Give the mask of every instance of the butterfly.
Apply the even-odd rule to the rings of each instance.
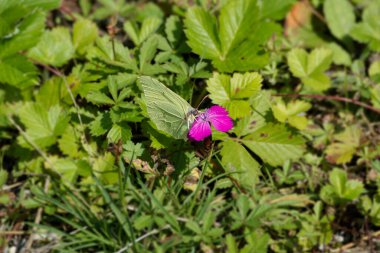
[[[158,129],[167,133],[177,139],[185,139],[189,138],[191,140],[200,141],[211,135],[211,124],[217,131],[228,132],[233,126],[233,121],[228,115],[227,110],[220,106],[214,105],[202,112],[201,112],[194,108],[186,101],[181,97],[172,91],[156,79],[146,76],[139,77],[139,79],[143,89],[147,106],[148,115],[155,124]]]
[[[168,88],[162,83],[156,79],[146,76],[141,76],[139,80],[143,87],[148,114],[151,119],[155,124],[158,129],[167,133],[177,139],[187,139],[188,131],[199,111],[192,107],[188,102]]]

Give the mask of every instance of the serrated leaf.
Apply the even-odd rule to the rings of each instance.
[[[333,54],[329,49],[321,48],[314,49],[309,55],[304,49],[298,49],[298,48],[290,51],[287,58],[289,67],[294,76],[299,77],[307,87],[317,91],[327,90],[330,86],[330,80],[328,76],[323,73],[329,68],[332,61]]]
[[[188,40],[188,44],[194,52],[204,58],[212,60],[214,65],[221,71],[229,72],[238,71],[247,71],[264,66],[268,62],[268,57],[262,47],[263,43],[275,32],[278,31],[278,27],[272,23],[260,22],[259,13],[259,9],[256,0],[233,0],[226,3],[222,8],[219,17],[219,23],[214,16],[200,7],[194,7],[188,10],[185,21],[186,30],[185,31]]]
[[[112,121],[109,113],[102,113],[93,121],[89,124],[91,134],[94,136],[99,136],[105,134],[112,126]]]
[[[335,168],[329,174],[329,178],[330,184],[323,187],[320,194],[323,200],[330,204],[344,204],[350,201],[357,199],[365,190],[362,182],[354,180],[348,180],[347,173],[343,170]]]
[[[37,68],[22,55],[14,55],[4,59],[0,59],[0,82],[8,84],[13,86],[21,90],[37,84],[38,83],[37,72]]]
[[[270,96],[269,92],[265,91],[261,91],[255,98],[250,101],[252,110],[249,115],[239,120],[233,130],[238,136],[243,136],[248,134],[262,127],[267,124],[267,119],[268,119],[271,108]]]
[[[34,8],[37,7],[42,8],[45,10],[51,10],[59,8],[61,6],[62,0],[23,0],[23,4],[28,7],[30,8]]]
[[[58,104],[58,105],[63,101],[64,97],[68,95],[67,89],[62,78],[55,76],[54,76],[42,84],[37,94],[36,95],[36,102],[37,102],[42,105],[46,108],[50,108],[50,107]]]
[[[93,103],[97,105],[111,105],[115,103],[113,100],[103,93],[99,91],[92,91],[94,92],[90,92],[86,97],[86,98],[88,101]]]
[[[73,28],[73,45],[76,51],[80,54],[84,54],[87,48],[93,44],[93,43],[96,39],[98,32],[97,26],[91,21],[86,19],[79,19],[74,23]]]
[[[42,63],[59,67],[61,66],[71,59],[74,55],[75,50],[71,38],[70,33],[68,29],[63,27],[56,27],[50,31],[46,31],[42,36],[38,44],[29,51],[28,56],[34,60]]]
[[[96,176],[101,179],[103,183],[110,184],[114,184],[118,182],[118,173],[115,166],[114,167],[115,162],[115,158],[111,153],[107,152],[102,156],[97,157],[94,162],[93,165],[93,170]]]
[[[253,152],[259,156],[263,161],[273,166],[283,165],[284,162],[289,159],[294,160],[298,159],[304,152],[304,141],[302,137],[290,132],[284,125],[274,124],[268,124],[243,138],[243,144],[249,148]]]
[[[160,18],[154,17],[150,17],[145,19],[144,20],[141,27],[139,37],[139,44],[143,42],[161,26],[162,21]]]
[[[330,43],[326,46],[332,51],[333,55],[333,62],[337,65],[341,65],[350,66],[352,63],[351,57],[348,52],[339,45],[336,43]]]
[[[137,143],[135,144],[131,141],[127,141],[126,144],[123,145],[123,149],[125,150],[122,155],[128,159],[128,161],[131,161],[138,158],[143,154],[144,150],[141,143]]]
[[[20,51],[28,49],[34,46],[39,40],[44,30],[44,26],[46,15],[44,12],[38,11],[34,11],[29,15],[24,18],[20,23],[17,28],[18,32],[15,33],[9,38],[0,39],[0,58],[4,58]]]
[[[32,140],[37,145],[41,148],[49,147],[55,143],[57,137],[64,133],[69,121],[69,119],[58,105],[51,107],[48,111],[40,105],[35,103],[28,103],[20,110],[19,115],[21,122],[25,125],[26,129],[26,133]],[[22,142],[23,145],[26,142]]]
[[[297,0],[261,0],[261,4],[262,4],[260,12],[261,18],[261,19],[265,19],[270,18],[275,20],[279,20],[284,18],[286,14],[292,6],[296,1]]]
[[[334,136],[335,141],[327,147],[326,152],[326,159],[330,162],[336,164],[341,164],[345,163],[350,162],[352,158],[360,144],[361,133],[361,129],[357,126],[351,126],[346,128],[343,132],[335,135]]]
[[[351,30],[350,35],[356,40],[360,42],[367,43],[370,49],[375,51],[380,52],[380,37],[378,36],[380,29],[380,23],[378,22],[378,18],[380,14],[380,6],[379,1],[372,1],[365,9],[362,14],[362,22],[356,24]]]
[[[185,21],[185,24],[187,28],[185,32],[188,39],[188,43],[194,52],[198,54],[202,57],[209,59],[213,59],[218,58],[221,54],[221,47],[219,39],[217,33],[217,25],[215,17],[213,16],[205,10],[199,7],[192,7],[187,13]]]
[[[348,0],[326,0],[323,6],[324,14],[329,28],[332,33],[336,38],[341,39],[348,35],[350,31],[355,23],[355,17],[354,8]]]
[[[67,155],[70,157],[74,158],[79,157],[80,153],[78,152],[79,148],[78,141],[79,136],[76,136],[80,133],[76,133],[73,127],[69,126],[62,135],[58,142],[59,147],[63,154]]]
[[[86,55],[88,59],[99,60],[103,61],[106,63],[117,67],[129,70],[138,71],[136,60],[129,50],[128,47],[124,47],[122,43],[117,40],[113,40],[107,36],[103,36],[101,37],[97,37],[94,47],[89,48]]]
[[[120,140],[124,143],[131,138],[132,134],[132,132],[130,128],[127,124],[123,123],[125,124],[118,123],[120,124],[114,124],[107,134],[107,139],[112,143],[116,143]]]
[[[139,28],[135,22],[129,21],[125,22],[124,25],[124,29],[127,33],[136,46],[140,45],[142,43],[159,28],[162,22],[162,19],[157,17],[151,16],[153,17],[148,17],[142,21],[140,30]]]
[[[46,167],[51,169],[60,175],[63,183],[71,183],[75,182],[76,179],[78,174],[78,167],[74,160],[67,158],[49,157],[49,160],[51,164],[47,163],[46,162]]]
[[[183,29],[183,25],[180,18],[178,16],[172,15],[168,18],[167,19],[165,25],[165,33],[169,42],[171,43],[171,45],[175,47],[180,46],[179,43],[183,39],[184,35]]]
[[[254,187],[257,182],[258,178],[260,174],[260,165],[249,153],[242,145],[236,142],[232,141],[225,141],[221,150],[222,162],[227,173],[228,172],[237,172],[230,175],[236,179],[242,184],[250,187]]]
[[[282,99],[278,99],[274,105],[272,107],[273,114],[276,119],[282,123],[289,122],[289,124],[301,130],[303,130],[307,125],[307,119],[303,114],[311,108],[311,104],[308,103],[300,100],[291,101],[291,102],[287,104],[286,105]]]
[[[21,2],[11,1],[2,1],[0,4],[0,37],[8,36],[13,32],[15,27],[19,21],[23,18],[23,16],[27,14],[28,10],[23,6]]]
[[[213,103],[218,104],[226,108],[229,112],[231,117],[234,119],[246,116],[250,113],[250,105],[248,99],[257,95],[261,88],[262,82],[262,78],[257,72],[241,74],[236,72],[232,77],[215,72],[212,78],[207,81],[207,89],[210,93],[210,98],[212,99]]]

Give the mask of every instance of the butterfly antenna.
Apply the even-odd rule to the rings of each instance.
[[[198,105],[196,109],[198,110],[200,106],[205,100],[206,99],[210,96],[208,95],[206,95],[201,101]]]

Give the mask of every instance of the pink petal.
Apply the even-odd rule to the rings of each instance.
[[[226,132],[230,130],[233,126],[233,122],[231,118],[228,115],[228,114],[227,110],[220,106],[216,105],[214,105],[207,110],[207,119],[211,122],[215,129],[222,132]]]
[[[202,141],[202,140],[211,135],[212,132],[211,131],[210,123],[200,118],[199,115],[198,115],[191,127],[188,135],[190,140]]]

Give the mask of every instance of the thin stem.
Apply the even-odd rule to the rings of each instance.
[[[60,71],[59,70],[44,64],[37,62],[33,62],[34,64],[39,65],[43,67],[51,72],[56,75],[62,78],[64,82],[66,88],[68,92],[76,110],[79,123],[81,127],[82,134],[81,138],[84,144],[88,144],[88,141],[85,134],[84,129],[85,129],[80,113],[80,108],[76,101],[76,100],[67,82],[66,76]]]
[[[147,233],[136,239],[133,243],[129,243],[128,245],[116,252],[114,253],[121,253],[127,251],[132,245],[133,244],[138,242],[152,235],[156,234],[165,229],[170,228],[170,225],[167,225],[162,228],[160,229],[155,229]]]
[[[323,100],[333,100],[343,102],[351,103],[380,114],[380,109],[379,109],[367,104],[354,99],[344,97],[336,96],[325,95],[309,94],[274,94],[274,96],[289,97],[293,97],[295,98],[302,97],[314,99]]]
[[[43,150],[35,143],[34,142],[29,136],[14,120],[11,115],[7,115],[7,117],[9,121],[20,133],[29,144],[33,147],[48,164],[52,167],[54,167],[53,163],[51,162],[49,158]]]

